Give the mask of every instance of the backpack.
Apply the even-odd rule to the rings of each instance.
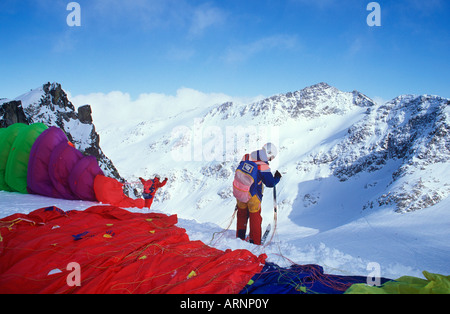
[[[238,167],[235,173],[235,177],[233,183],[233,194],[235,198],[239,201],[243,203],[248,203],[252,196],[251,189],[254,184],[257,180],[258,166],[255,162],[246,160],[248,161],[242,161]]]

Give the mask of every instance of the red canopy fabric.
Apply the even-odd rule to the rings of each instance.
[[[199,241],[190,241],[184,229],[176,227],[177,217],[151,213],[132,213],[114,206],[95,206],[83,211],[75,211],[65,212],[55,207],[51,207],[37,210],[28,215],[16,214],[0,220],[0,293],[78,293],[82,294],[97,293],[105,294],[112,293],[194,294],[239,293],[254,275],[262,270],[266,258],[264,254],[258,257],[246,250],[222,251],[207,246]],[[80,286],[70,287],[68,281],[74,269],[66,267],[71,263],[77,263],[80,267]]]
[[[117,179],[107,177],[102,175],[96,175],[94,182],[94,188],[96,199],[100,202],[104,204],[109,204],[115,206],[129,208],[134,207],[142,209],[145,205],[145,200],[141,198],[139,199],[133,199],[125,195],[123,189],[123,184],[116,180]]]

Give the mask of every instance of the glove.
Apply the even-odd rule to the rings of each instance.
[[[283,178],[282,177],[281,173],[277,170],[274,176],[275,178],[279,179]]]

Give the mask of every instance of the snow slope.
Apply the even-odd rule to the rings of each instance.
[[[367,265],[372,262],[380,263],[382,277],[395,278],[405,275],[421,277],[422,270],[449,275],[450,271],[449,197],[450,191],[448,129],[448,100],[433,96],[401,96],[386,104],[378,105],[359,92],[342,92],[326,84],[321,83],[293,93],[278,95],[250,104],[224,103],[189,108],[159,120],[153,109],[142,113],[142,122],[124,121],[113,127],[103,120],[105,128],[97,130],[101,137],[101,147],[123,176],[139,190],[138,176],[149,178],[157,174],[169,178],[169,183],[159,192],[152,209],[166,214],[178,214],[180,226],[186,229],[192,240],[200,240],[221,249],[245,248],[256,254],[266,253],[271,261],[283,266],[312,263],[322,265],[329,274],[368,275]],[[279,146],[279,156],[271,165],[272,171],[279,170],[284,176],[278,187],[278,218],[277,231],[272,242],[266,247],[257,247],[235,238],[235,220],[228,231],[221,233],[230,223],[235,204],[231,187],[235,168],[244,153],[260,148],[268,140]],[[66,210],[87,208],[93,203],[53,200],[37,196],[0,192],[0,218],[16,212],[28,212],[41,207],[54,205]],[[263,228],[273,221],[272,191],[268,189],[263,198]],[[92,103],[94,123],[103,118],[96,115],[96,104]]]
[[[289,266],[293,262],[300,264],[321,264],[327,273],[350,275],[369,275],[368,263],[377,262],[381,267],[381,276],[389,278],[398,278],[405,275],[422,277],[422,270],[444,274],[449,274],[449,235],[448,226],[450,221],[448,211],[449,201],[447,200],[431,209],[399,215],[388,209],[360,217],[348,217],[349,222],[335,227],[323,232],[305,227],[301,227],[289,221],[279,221],[276,235],[271,243],[266,247],[258,247],[235,238],[234,226],[226,232],[220,233],[223,229],[215,223],[200,223],[194,220],[180,217],[178,225],[186,230],[191,240],[200,240],[219,249],[246,249],[257,255],[264,253],[268,254],[268,260],[283,266]],[[28,213],[36,209],[51,206],[56,206],[64,210],[83,210],[97,204],[92,202],[59,200],[33,195],[23,195],[16,193],[0,192],[0,217],[5,217],[17,212]],[[155,206],[153,212],[162,212],[159,206]],[[130,211],[141,212],[138,208]]]
[[[448,130],[448,100],[435,96],[401,96],[386,104],[377,104],[359,92],[342,92],[324,83],[320,83],[297,92],[274,96],[251,104],[226,103],[192,109],[163,120],[151,120],[151,112],[142,112],[144,123],[123,123],[119,128],[99,130],[104,151],[113,159],[120,172],[131,182],[136,181],[138,176],[151,177],[157,174],[169,178],[169,183],[159,194],[154,206],[165,212],[178,214],[181,218],[207,225],[201,232],[192,231],[191,235],[206,242],[210,241],[211,229],[217,231],[228,226],[234,207],[231,185],[235,168],[244,153],[260,148],[267,140],[279,145],[280,155],[271,165],[273,171],[279,169],[284,176],[278,188],[278,228],[274,242],[265,249],[271,260],[280,264],[288,264],[290,260],[300,264],[315,263],[322,265],[331,273],[366,274],[368,262],[378,262],[385,277],[398,277],[406,274],[419,276],[423,270],[449,274],[450,266],[447,262],[450,256],[449,233],[450,213],[446,212],[446,204],[450,191]],[[272,193],[268,190],[263,199],[263,228],[273,221]],[[242,247],[242,243],[233,239],[235,220],[230,232],[214,245],[222,246],[224,241],[231,248]],[[190,224],[188,230],[196,230]]]

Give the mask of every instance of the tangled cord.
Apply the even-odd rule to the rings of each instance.
[[[213,246],[223,237],[224,233],[228,231],[232,225],[233,222],[236,216],[238,210],[237,205],[233,214],[230,219],[230,221],[227,227],[223,230],[218,232],[214,232],[210,241],[208,245],[212,245]],[[213,244],[214,239],[217,234],[221,235],[221,237],[219,237]]]

